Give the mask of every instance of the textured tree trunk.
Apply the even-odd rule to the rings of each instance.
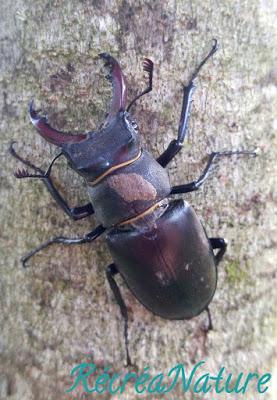
[[[105,71],[97,56],[99,52],[108,51],[120,60],[129,84],[129,100],[144,87],[141,57],[146,56],[155,61],[154,90],[138,102],[133,110],[143,136],[144,145],[157,157],[176,136],[182,98],[182,84],[186,82],[195,66],[211,47],[212,38],[217,37],[221,49],[203,69],[198,80],[188,134],[183,150],[171,163],[168,169],[172,185],[189,182],[201,174],[209,153],[216,150],[260,148],[259,158],[245,157],[222,159],[204,187],[186,198],[195,208],[210,237],[224,236],[229,242],[227,253],[219,268],[218,288],[211,306],[214,328],[205,342],[203,327],[208,321],[205,313],[189,321],[167,321],[153,315],[140,305],[119,279],[130,313],[130,352],[139,372],[149,365],[151,374],[166,373],[178,363],[183,363],[189,369],[202,359],[206,362],[206,371],[214,374],[223,366],[235,375],[241,372],[276,373],[276,252],[274,248],[276,218],[274,174],[276,170],[276,147],[273,110],[276,105],[276,73],[273,69],[273,50],[276,45],[276,9],[271,1],[234,0],[148,2],[144,1],[15,1],[0,2],[1,64],[1,209],[1,270],[0,399],[27,400],[93,398],[89,394],[81,397],[81,387],[70,394],[65,393],[71,382],[70,371],[77,363],[94,362],[98,367],[110,365],[112,372],[126,373],[122,318],[105,278],[105,267],[112,261],[102,237],[93,244],[66,247],[55,245],[31,259],[28,270],[21,269],[20,257],[37,245],[55,235],[80,236],[97,226],[93,217],[74,223],[62,212],[49,195],[42,182],[27,180],[17,181],[13,176],[13,169],[23,167],[8,154],[9,142],[17,140],[16,150],[44,169],[57,150],[36,134],[27,117],[28,103],[33,96],[48,113],[51,124],[60,129],[74,132],[94,129],[102,122],[109,102],[110,86],[104,78]],[[54,168],[55,181],[71,205],[84,204],[87,199],[85,184],[60,160]],[[180,386],[160,398],[203,399],[202,395],[183,393]],[[245,395],[238,395],[236,399],[259,399],[253,384]],[[130,384],[120,398],[129,399],[138,398]],[[224,399],[229,395],[212,392],[203,398]],[[275,400],[273,385],[262,398]],[[107,392],[101,398],[111,398]]]

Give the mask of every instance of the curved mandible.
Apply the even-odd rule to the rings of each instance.
[[[107,53],[102,53],[98,55],[106,61],[105,66],[110,67],[110,74],[108,77],[109,80],[111,80],[113,87],[113,94],[109,112],[106,121],[107,124],[119,111],[125,110],[126,105],[126,101],[127,91],[126,82],[120,66],[116,59]]]
[[[86,139],[88,134],[76,134],[65,133],[57,130],[53,128],[48,124],[47,120],[47,116],[41,116],[38,111],[35,110],[33,106],[34,104],[34,100],[31,100],[29,107],[29,113],[30,119],[32,123],[42,137],[49,142],[58,146],[65,144],[76,143]]]

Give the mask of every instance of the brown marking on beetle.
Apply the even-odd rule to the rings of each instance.
[[[156,198],[157,192],[154,186],[140,175],[135,173],[120,173],[122,174],[113,175],[107,178],[107,182],[110,187],[114,190],[127,202],[132,202],[137,200],[141,200],[145,201],[149,200],[153,200]]]

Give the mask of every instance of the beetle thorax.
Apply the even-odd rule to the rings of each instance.
[[[142,151],[140,157],[132,163],[117,169],[103,178],[100,182],[89,184],[88,190],[95,212],[97,219],[106,227],[119,224],[131,218],[134,218],[145,212],[170,194],[170,186],[167,173],[155,160],[148,152]]]

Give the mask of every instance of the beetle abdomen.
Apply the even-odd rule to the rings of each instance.
[[[193,209],[184,200],[177,200],[170,203],[164,213],[152,224],[147,227],[142,224],[140,229],[139,225],[126,229],[114,228],[107,235],[107,242],[116,265],[131,290],[141,303],[154,313],[164,318],[173,319],[189,319],[199,314],[210,302],[216,289],[217,273],[214,257],[209,241],[203,228]]]
[[[168,176],[166,170],[158,164],[151,154],[143,150],[141,156],[134,162],[117,170],[106,176],[96,185],[88,186],[88,190],[95,213],[96,217],[103,226],[108,227],[115,225],[130,218],[135,217],[168,196],[171,190]]]

